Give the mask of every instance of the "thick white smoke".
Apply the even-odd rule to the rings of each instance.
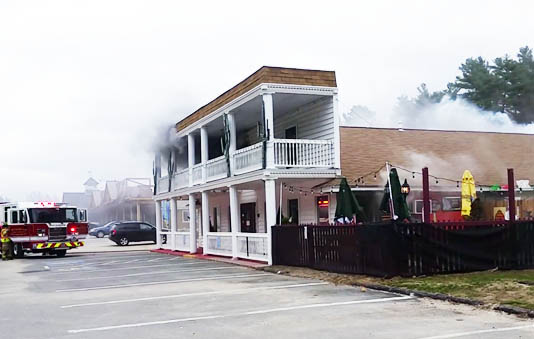
[[[454,100],[446,97],[440,102],[417,105],[410,101],[401,99],[396,107],[390,112],[373,112],[363,106],[354,106],[352,110],[344,115],[342,125],[351,126],[396,128],[401,127],[406,128],[447,130],[468,131],[501,132],[521,133],[534,134],[534,124],[523,125],[513,122],[508,115],[504,113],[483,111],[476,106],[460,98]]]

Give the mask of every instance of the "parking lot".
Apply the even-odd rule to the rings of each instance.
[[[2,332],[13,338],[248,338],[447,338],[534,338],[534,323],[491,311],[477,310],[470,307],[445,303],[345,286],[336,286],[320,281],[288,277],[224,263],[139,251],[118,253],[70,254],[64,258],[34,256],[1,264],[2,282],[0,289]]]

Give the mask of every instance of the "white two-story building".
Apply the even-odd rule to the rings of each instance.
[[[159,233],[166,236],[166,243],[157,243],[160,248],[197,253],[209,254],[271,262],[271,227],[281,221],[285,223],[324,223],[333,221],[335,206],[332,202],[334,195],[323,186],[340,174],[340,137],[336,79],[335,72],[271,67],[263,67],[244,80],[177,123],[171,148],[156,156],[156,225]]]

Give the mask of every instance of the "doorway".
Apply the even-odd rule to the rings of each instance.
[[[256,203],[245,203],[240,205],[241,225],[241,232],[246,233],[256,233]]]
[[[289,199],[288,202],[288,215],[290,224],[294,224],[298,225],[299,223],[299,216],[298,199]]]

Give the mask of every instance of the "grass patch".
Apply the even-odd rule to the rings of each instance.
[[[328,281],[337,284],[371,283],[427,292],[448,294],[454,296],[479,300],[491,304],[508,304],[534,310],[534,270],[488,271],[459,274],[439,275],[424,277],[405,278],[397,277],[390,279],[383,279],[365,276],[332,273],[304,268],[281,266],[271,266],[267,270],[274,272],[280,272],[289,275]]]
[[[443,293],[455,296],[476,299],[492,304],[508,304],[522,307],[534,310],[534,270],[522,270],[518,271],[489,271],[461,274],[439,275],[426,277],[404,278],[382,279],[381,284],[415,290],[438,293]]]

